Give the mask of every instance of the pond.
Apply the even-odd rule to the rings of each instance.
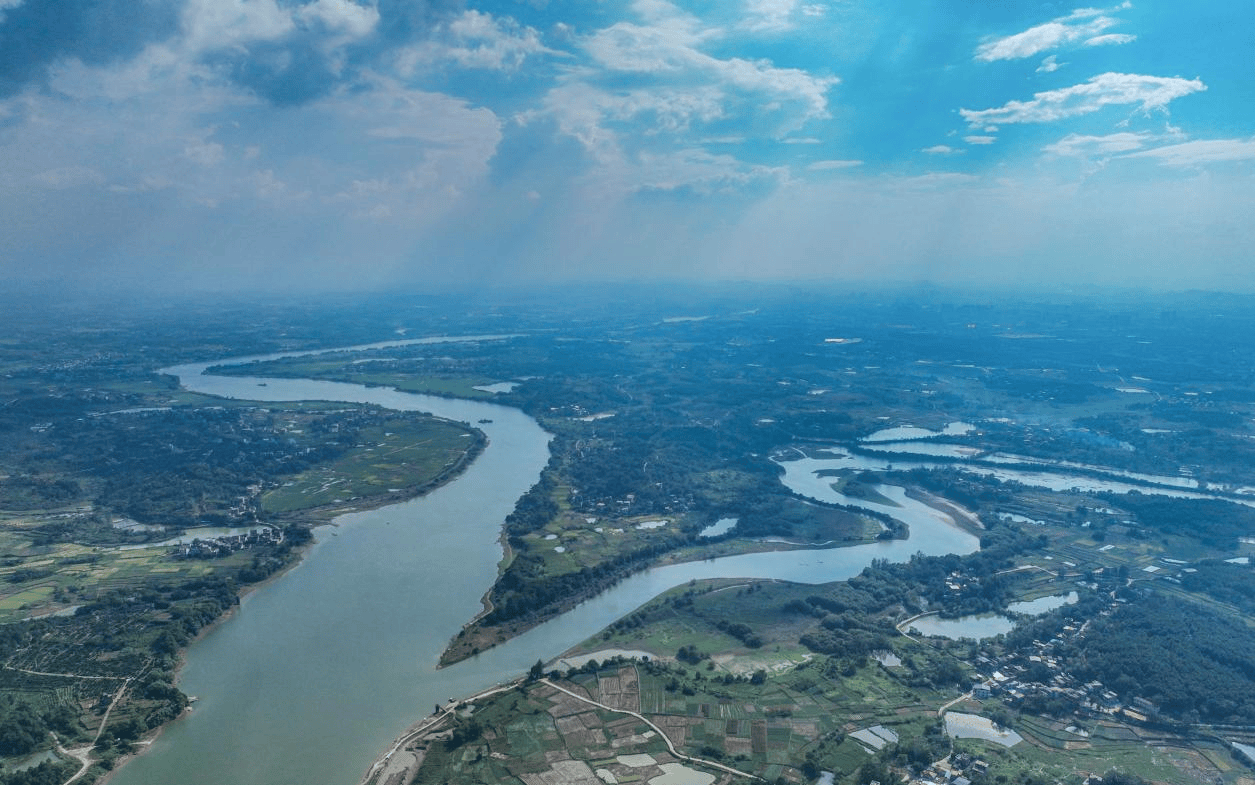
[[[945,716],[946,733],[955,738],[974,738],[992,742],[1010,748],[1024,739],[1012,729],[995,727],[990,719],[977,715],[954,712],[948,712]]]
[[[738,519],[734,518],[722,518],[702,530],[699,534],[700,537],[713,537],[722,535],[728,533],[736,526]]]
[[[1015,622],[1000,613],[984,613],[952,618],[943,618],[937,615],[922,616],[910,622],[909,629],[925,636],[937,636],[955,640],[966,639],[979,640],[1010,632],[1015,626]],[[1077,602],[1078,596],[1075,591],[1065,595],[1047,596],[1029,601],[1023,601],[1009,604],[1007,610],[1015,614],[1038,615],[1059,607]]]
[[[865,437],[861,440],[865,443],[886,442],[934,438],[942,436],[956,436],[965,435],[976,428],[973,424],[959,421],[948,424],[938,431],[910,425],[897,426],[880,430]]]

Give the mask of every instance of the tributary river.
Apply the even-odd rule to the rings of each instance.
[[[208,363],[170,368],[188,389],[231,398],[264,401],[318,400],[371,403],[399,410],[417,410],[479,425],[489,436],[488,447],[460,477],[424,497],[367,512],[349,514],[317,532],[317,541],[298,568],[245,597],[237,614],[190,646],[179,686],[199,699],[193,711],[170,725],[148,750],[116,774],[112,785],[355,785],[371,763],[403,729],[442,702],[516,677],[539,658],[547,661],[664,590],[697,577],[758,577],[816,583],[849,578],[875,558],[902,560],[914,554],[968,553],[978,542],[938,511],[905,497],[899,488],[884,485],[882,492],[903,506],[877,508],[909,523],[911,539],[845,548],[753,554],[657,568],[637,575],[558,618],[470,660],[442,670],[434,668],[446,642],[480,609],[480,598],[495,579],[501,525],[517,500],[537,479],[548,458],[548,436],[532,418],[515,409],[480,402],[445,399],[333,382],[203,375]],[[854,504],[813,473],[818,461],[784,462],[784,482],[798,493],[828,501]]]

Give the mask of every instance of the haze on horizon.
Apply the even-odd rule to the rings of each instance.
[[[317,291],[476,283],[635,279],[821,279],[867,283],[1113,285],[1248,291],[1255,289],[1255,93],[1249,42],[1255,7],[1223,0],[1138,0],[1090,7],[1068,2],[974,4],[957,0],[190,0],[0,0],[0,287],[51,286],[90,291]]]

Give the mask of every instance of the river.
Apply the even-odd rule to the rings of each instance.
[[[938,511],[906,497],[900,488],[882,485],[881,492],[902,506],[877,508],[909,523],[911,539],[835,549],[752,554],[663,567],[637,574],[571,611],[481,655],[443,670],[434,668],[445,644],[480,608],[479,599],[495,579],[501,524],[519,497],[536,481],[548,458],[548,436],[535,420],[515,409],[482,402],[439,398],[335,382],[204,375],[206,363],[167,368],[190,390],[231,398],[264,401],[317,400],[371,403],[399,410],[416,410],[479,425],[488,435],[488,447],[460,477],[424,497],[366,512],[347,514],[317,532],[317,540],[298,567],[245,597],[236,615],[189,646],[179,687],[199,699],[194,710],[169,726],[147,751],[115,774],[112,785],[353,785],[399,732],[447,698],[468,694],[517,676],[538,659],[548,660],[664,590],[697,577],[761,577],[815,583],[849,578],[875,558],[902,560],[915,553],[972,552],[978,542]],[[799,493],[828,501],[859,503],[836,494],[804,461],[786,462],[784,482]]]

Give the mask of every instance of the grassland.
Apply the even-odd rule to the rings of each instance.
[[[484,436],[459,424],[428,418],[397,417],[363,429],[357,436],[358,446],[333,461],[312,468],[284,481],[279,487],[261,494],[262,509],[267,513],[282,514],[335,504],[353,503],[368,504],[395,500],[416,495],[447,480],[471,460],[483,445]]]

